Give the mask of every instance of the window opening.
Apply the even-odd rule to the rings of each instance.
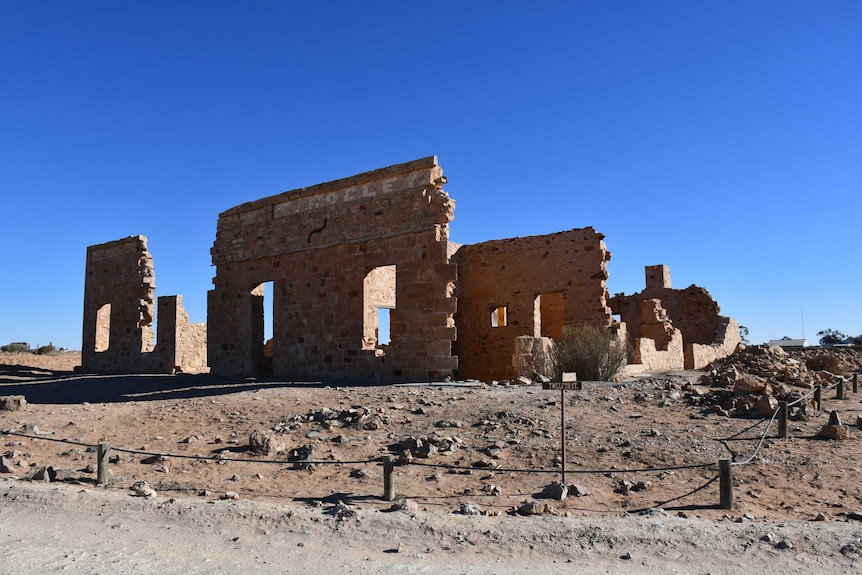
[[[139,309],[139,327],[141,331],[141,353],[150,353],[154,351],[157,340],[157,318],[156,320],[157,310],[153,304],[147,305],[142,303]]]
[[[371,268],[365,276],[363,284],[363,325],[362,350],[372,350],[379,356],[384,354],[387,347],[393,345],[396,340],[395,326],[396,312],[396,280],[397,270],[395,264]]]
[[[258,285],[251,290],[251,298],[252,348],[256,371],[261,375],[271,375],[273,371],[273,358],[274,354],[273,345],[274,321],[274,281],[268,281]]]
[[[496,307],[491,310],[490,321],[491,327],[503,327],[507,326],[507,306],[499,306],[501,307]]]
[[[548,293],[540,294],[536,297],[534,304],[534,337],[549,337],[555,339],[561,338],[563,329],[564,317],[564,296],[563,292],[552,292]]]
[[[379,307],[377,309],[377,344],[383,346],[391,344],[391,311],[389,308]]]
[[[95,352],[104,352],[109,348],[110,342],[111,305],[110,302],[99,307],[96,314],[95,343]]]

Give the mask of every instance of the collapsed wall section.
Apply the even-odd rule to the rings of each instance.
[[[117,373],[132,372],[145,373],[200,372],[206,370],[205,324],[190,324],[180,296],[165,296],[154,299],[155,275],[152,257],[148,251],[146,236],[132,236],[127,238],[88,247],[85,276],[82,352],[82,371],[96,373]],[[158,330],[152,329],[157,305],[158,307]]]
[[[657,323],[651,319],[645,319],[643,312],[644,301],[658,300],[670,326],[681,333],[683,347],[682,358],[670,360],[670,356],[664,355],[669,361],[665,364],[656,360],[654,369],[677,369],[676,364],[684,365],[685,369],[700,369],[715,359],[729,355],[734,352],[741,342],[738,325],[732,318],[721,316],[719,306],[706,289],[693,285],[681,290],[672,288],[669,267],[662,265],[645,267],[646,285],[645,290],[633,295],[616,294],[610,301],[611,308],[625,324],[636,349],[640,347],[639,338],[653,338]]]
[[[459,359],[458,378],[472,378],[486,381],[515,378],[519,369],[513,362],[513,351],[519,364],[525,342],[517,340],[521,336],[540,338],[559,338],[564,326],[588,323],[607,327],[613,323],[605,283],[608,277],[607,264],[611,256],[603,241],[604,235],[588,227],[547,235],[497,240],[460,247],[451,260],[458,265],[458,312],[455,316],[459,336],[454,347]]]
[[[208,302],[208,354],[213,374],[254,376],[271,375],[299,380],[324,379],[428,380],[450,377],[458,362],[453,353],[456,267],[448,263],[448,225],[454,214],[454,203],[442,189],[445,178],[435,156],[289,192],[244,204],[220,214],[212,255],[216,271]],[[272,309],[271,359],[264,355],[264,310]],[[265,302],[258,287],[271,281],[272,302]],[[388,325],[380,325],[380,316],[388,315]],[[380,342],[384,331],[389,335],[387,344]]]
[[[641,316],[638,325],[640,332],[640,337],[635,338],[633,346],[635,353],[634,363],[642,366],[645,371],[662,371],[683,369],[684,365],[683,340],[682,332],[675,328],[664,309],[660,300],[655,298],[640,301],[640,308]]]

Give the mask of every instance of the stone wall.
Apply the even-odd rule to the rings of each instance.
[[[164,351],[166,363],[170,363],[172,356],[175,371],[186,373],[200,373],[208,371],[206,338],[207,332],[206,323],[191,323],[182,303],[182,296],[163,296],[158,298],[158,343],[155,351]]]
[[[683,369],[684,365],[683,342],[682,332],[674,327],[662,305],[659,299],[649,299],[640,302],[641,317],[639,323],[641,336],[634,339],[634,346],[635,354],[634,363],[642,365],[645,371],[663,371]]]
[[[738,349],[742,342],[739,325],[733,318],[723,317],[717,331],[715,341],[711,344],[701,344],[693,343],[685,346],[685,363],[686,369],[701,369],[707,366],[717,359],[723,358],[732,354]]]
[[[172,373],[178,369],[187,372],[206,372],[205,335],[205,324],[190,324],[180,296],[163,296],[154,301],[155,276],[152,258],[147,249],[147,239],[143,236],[133,236],[124,239],[88,247],[85,278],[82,351],[82,371],[96,373]],[[154,341],[153,316],[158,318],[157,340]],[[158,303],[158,316],[154,315]]]
[[[266,307],[256,289],[264,282],[273,282],[273,313],[272,370],[274,376],[300,380],[318,379],[433,380],[451,377],[458,361],[450,348],[456,336],[453,317],[457,305],[453,295],[457,269],[448,262],[448,224],[453,219],[454,203],[442,189],[445,179],[435,157],[427,158],[277,195],[231,208],[219,216],[216,239],[211,252],[216,271],[208,301],[208,356],[212,372],[221,375],[266,376],[263,348],[263,311]],[[373,308],[390,307],[393,340],[386,347],[376,344]],[[394,293],[385,285],[394,274]]]
[[[555,375],[555,369],[553,356],[554,342],[552,338],[547,337],[520,336],[515,338],[514,349],[512,356],[513,378],[522,376],[530,378],[536,373],[552,379]]]
[[[472,378],[488,381],[514,378],[513,351],[518,336],[559,337],[564,325],[587,323],[610,326],[612,322],[605,284],[610,253],[603,242],[603,236],[590,227],[547,235],[497,240],[460,247],[451,260],[458,264],[458,313],[454,316],[459,333],[454,348],[459,358],[458,378]]]
[[[669,267],[662,265],[645,267],[646,288],[641,292],[633,295],[616,294],[609,302],[613,312],[620,315],[620,320],[626,324],[629,335],[637,350],[637,338],[655,338],[659,351],[668,336],[654,333],[658,325],[652,321],[644,321],[642,306],[645,301],[658,300],[672,328],[680,331],[683,343],[683,358],[673,360],[672,364],[684,365],[686,369],[700,369],[718,357],[724,357],[734,352],[741,341],[738,326],[733,319],[719,315],[720,309],[718,305],[704,288],[693,285],[681,290],[672,288]]]
[[[208,324],[190,324],[180,296],[154,298],[155,276],[145,237],[136,236],[87,248],[82,367],[93,372],[200,372],[209,369],[216,375],[313,380],[429,381],[457,376],[490,381],[553,371],[549,352],[566,327],[584,323],[608,327],[633,344],[639,369],[699,368],[734,351],[741,340],[736,322],[719,314],[719,308],[705,289],[693,285],[681,291],[671,288],[669,269],[664,265],[646,267],[646,287],[640,294],[609,297],[606,289],[608,252],[601,234],[589,227],[546,235],[495,240],[472,245],[449,242],[449,225],[454,215],[454,203],[442,188],[446,180],[435,156],[252,201],[220,213],[211,254],[216,273],[208,297]],[[272,338],[265,342],[266,320],[272,321]],[[152,327],[158,304],[158,341]]]

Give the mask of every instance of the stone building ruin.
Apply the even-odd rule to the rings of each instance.
[[[208,355],[212,372],[222,375],[265,374],[262,306],[256,289],[265,282],[273,282],[272,374],[289,379],[384,378],[423,380],[452,377],[458,361],[450,349],[456,335],[454,324],[456,266],[448,261],[449,223],[454,215],[454,203],[442,189],[445,180],[435,158],[431,157],[243,204],[220,214],[212,253],[216,274],[208,301]],[[386,346],[377,343],[379,309],[389,309],[392,341]]]
[[[244,203],[220,214],[211,255],[215,269],[206,324],[190,324],[180,296],[161,296],[154,315],[155,274],[144,236],[135,236],[87,248],[83,330],[82,370],[88,372],[208,372],[223,376],[280,378],[285,380],[430,381],[452,378],[492,381],[549,372],[548,351],[565,326],[587,323],[603,326],[632,341],[637,355],[629,371],[697,368],[734,351],[739,343],[739,328],[732,319],[718,316],[719,308],[703,288],[672,289],[666,266],[647,267],[647,288],[639,294],[609,296],[606,286],[610,256],[603,235],[590,228],[462,245],[448,241],[455,204],[442,188],[447,181],[434,156]],[[271,308],[272,339],[264,342],[265,316]]]
[[[163,296],[154,301],[155,279],[153,260],[147,248],[147,240],[143,235],[88,247],[86,261],[83,322],[82,369],[87,372],[196,373],[206,370],[206,323],[191,324],[182,303],[182,296]],[[152,322],[157,315],[157,331]]]
[[[627,327],[628,333],[635,346],[635,364],[643,366],[646,371],[665,369],[700,369],[716,359],[732,354],[742,342],[739,326],[733,318],[719,315],[720,308],[704,288],[692,285],[682,290],[672,289],[669,268],[663,265],[645,267],[646,287],[642,292],[629,296],[618,294],[611,298],[610,305],[613,311]]]

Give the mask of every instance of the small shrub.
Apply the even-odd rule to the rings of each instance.
[[[629,346],[609,330],[591,325],[579,325],[564,328],[561,336],[554,346],[554,356],[555,376],[559,380],[563,372],[576,372],[580,381],[609,381],[626,365],[629,354]]]
[[[52,354],[57,352],[57,350],[53,344],[48,344],[50,345],[38,347],[34,352],[35,354],[40,355]]]
[[[29,352],[30,348],[29,344],[22,342],[16,342],[0,347],[0,351],[7,352]]]
[[[827,353],[822,353],[806,359],[806,365],[808,369],[816,371],[826,371],[838,375],[842,374],[842,370],[839,359],[834,355]]]

